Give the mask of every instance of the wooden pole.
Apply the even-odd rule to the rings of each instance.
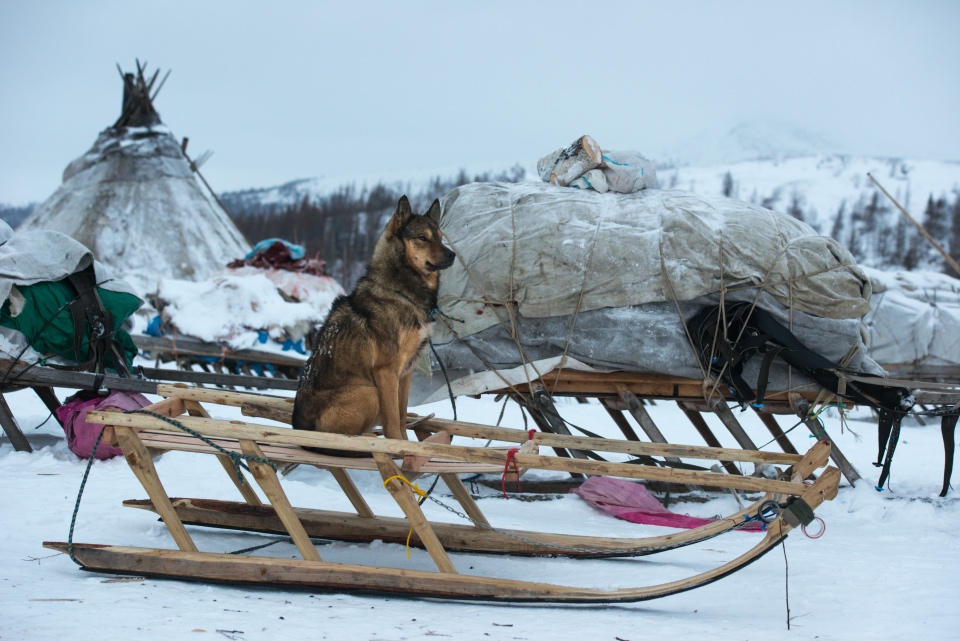
[[[880,190],[899,210],[919,231],[933,246],[942,256],[947,263],[960,275],[960,265],[954,260],[949,255],[915,219],[901,206],[897,200],[893,198],[875,178],[868,172],[868,176]]]

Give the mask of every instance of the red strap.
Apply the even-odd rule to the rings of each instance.
[[[528,440],[533,440],[535,434],[537,430],[535,429],[531,429],[529,430],[528,431]]]
[[[505,486],[507,472],[508,473],[511,462],[513,463],[514,470],[517,474],[517,491],[521,492],[519,477],[520,476],[519,469],[517,465],[515,457],[518,452],[518,448],[510,448],[507,452],[505,467],[501,479],[501,485],[504,497],[504,498],[508,498],[507,492]]]

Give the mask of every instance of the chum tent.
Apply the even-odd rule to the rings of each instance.
[[[151,288],[160,276],[200,281],[221,271],[228,262],[249,252],[251,246],[214,197],[203,190],[196,165],[188,157],[184,148],[162,122],[152,103],[162,83],[156,87],[157,71],[147,80],[138,61],[136,73],[123,73],[124,89],[122,114],[115,123],[100,133],[92,148],[67,166],[61,186],[19,226],[18,231],[46,229],[64,233],[88,247],[97,259],[131,281]]]

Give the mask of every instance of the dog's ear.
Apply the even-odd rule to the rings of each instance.
[[[441,215],[441,210],[439,198],[435,200],[425,214],[425,216],[434,222],[439,224]]]
[[[405,195],[400,198],[395,213],[388,224],[386,231],[388,235],[396,235],[409,221],[414,215],[411,209],[409,201]]]

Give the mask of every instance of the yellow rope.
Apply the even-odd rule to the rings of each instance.
[[[405,477],[401,475],[393,475],[383,481],[385,489],[390,481],[396,479],[401,481],[410,487],[415,494],[426,499],[428,496],[427,492],[423,491],[415,484],[410,481]],[[406,539],[406,550],[408,559],[411,559],[410,545],[410,541],[414,528],[412,524]]]

